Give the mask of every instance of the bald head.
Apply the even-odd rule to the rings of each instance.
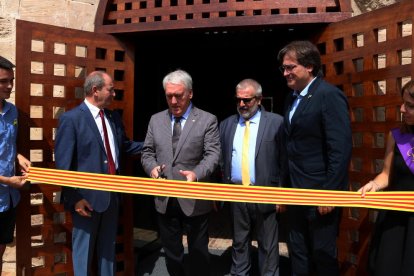
[[[101,109],[109,106],[112,102],[115,95],[115,92],[112,77],[105,72],[101,71],[95,71],[90,73],[85,80],[84,84],[84,88],[85,98],[92,104],[96,106]]]

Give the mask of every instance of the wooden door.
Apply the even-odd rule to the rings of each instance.
[[[412,61],[412,51],[414,43],[412,33],[412,25],[414,17],[414,1],[406,0],[397,4],[339,22],[330,24],[324,31],[315,37],[315,41],[321,51],[326,79],[342,89],[349,98],[353,137],[353,150],[350,171],[350,189],[356,191],[381,171],[387,136],[390,129],[399,125],[400,119],[399,107],[402,101],[400,95],[401,87],[414,76],[414,65]],[[340,250],[339,254],[343,275],[362,275],[366,274],[367,255],[373,223],[376,216],[376,211],[360,208],[345,208],[343,215],[339,240]]]
[[[16,104],[20,112],[18,150],[31,159],[33,166],[50,168],[54,168],[54,138],[59,116],[64,112],[78,105],[83,99],[83,82],[86,75],[95,70],[103,70],[113,76],[117,96],[111,108],[121,111],[128,136],[132,137],[133,130],[134,52],[130,50],[113,36],[51,26],[18,20],[17,25],[16,88]],[[28,189],[22,191],[22,199],[19,206],[16,233],[17,275],[72,275],[71,246],[71,217],[59,202],[60,188],[56,186],[32,183]],[[133,275],[133,242],[132,207],[131,200],[126,195],[119,224],[121,226],[117,240],[117,256],[119,275]]]

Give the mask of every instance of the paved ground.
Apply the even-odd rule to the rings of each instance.
[[[136,240],[137,249],[136,250],[137,263],[136,268],[137,271],[136,276],[153,275],[157,276],[162,275],[168,275],[165,269],[165,257],[158,240],[152,240],[152,243],[148,244],[144,247],[140,247],[147,242],[144,240]],[[231,243],[231,239],[225,239],[211,238],[209,245],[211,261],[211,264],[213,275],[229,275],[230,264],[231,260],[231,255],[230,251]],[[7,247],[4,258],[3,269],[1,276],[12,276],[16,275],[15,270],[16,266],[15,259],[15,249],[14,244]],[[289,275],[290,270],[287,255],[287,249],[285,243],[280,243],[281,261],[281,275]],[[136,229],[136,234],[140,235],[141,238],[150,240],[154,238],[154,233],[150,231],[144,231],[140,229]],[[253,249],[253,259],[257,258],[257,252]],[[253,265],[253,269],[256,269],[257,264],[254,261]],[[253,243],[253,248],[256,248],[256,242]]]
[[[153,276],[168,275],[165,262],[165,255],[162,249],[152,251],[150,254],[142,256],[139,252],[137,255],[136,276]],[[210,267],[212,276],[230,276],[231,252],[230,247],[224,250],[214,249],[210,249]],[[280,276],[286,276],[291,275],[289,259],[281,255],[280,264]],[[257,248],[253,246],[251,275],[254,276],[259,275],[257,268]],[[188,255],[186,254],[184,258],[184,264],[188,269]]]
[[[15,259],[16,259],[15,252],[15,248],[14,244],[11,244],[11,245],[7,247],[5,253],[3,257],[3,271],[1,272],[1,276],[10,276],[15,275],[16,266]]]
[[[213,276],[220,276],[229,275],[231,259],[231,239],[228,209],[224,209],[218,214],[212,213],[209,232],[210,236],[209,246]],[[134,231],[136,254],[136,264],[137,276],[152,275],[156,276],[163,275],[168,275],[165,269],[165,258],[158,239],[157,238],[157,232],[135,228]],[[15,261],[15,248],[13,243],[6,250],[4,257],[3,270],[0,276],[11,276],[15,275],[16,264]],[[285,243],[280,243],[281,267],[281,276],[286,275],[290,275],[290,268],[287,248]],[[253,260],[257,259],[257,251],[253,249]],[[253,247],[256,250],[257,244],[254,240]],[[253,262],[253,270],[257,266],[256,262]],[[186,237],[184,237],[183,242],[186,246]]]

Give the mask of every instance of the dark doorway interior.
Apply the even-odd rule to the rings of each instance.
[[[290,41],[298,39],[309,39],[320,31],[321,25],[299,25],[297,26],[282,26],[264,29],[246,29],[211,31],[176,31],[136,34],[128,36],[129,41],[133,40],[135,47],[135,116],[134,137],[138,140],[144,140],[149,120],[151,115],[167,108],[162,85],[162,79],[169,72],[179,68],[187,71],[193,78],[193,88],[194,92],[193,103],[198,107],[216,115],[219,121],[236,112],[234,98],[235,88],[238,82],[245,78],[252,78],[258,81],[263,86],[264,107],[282,115],[284,99],[289,90],[286,86],[284,78],[278,69],[277,54],[282,47]],[[155,227],[155,220],[151,209],[152,199],[138,197],[136,208],[137,225],[141,227]]]

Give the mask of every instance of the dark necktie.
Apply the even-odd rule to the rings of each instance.
[[[172,139],[172,144],[173,154],[175,154],[176,147],[178,143],[181,132],[181,122],[182,117],[175,117],[174,120],[173,132]]]
[[[298,105],[298,101],[303,97],[295,93],[293,93],[291,99],[292,97],[291,103],[289,107],[289,114],[288,112],[289,119],[289,123],[291,123],[291,121],[295,111],[296,111]]]
[[[294,93],[293,92],[290,96],[289,104],[288,109],[288,111],[290,111],[292,107],[294,104],[294,103],[298,97],[298,94]]]
[[[108,136],[107,129],[104,117],[104,112],[105,111],[101,110],[99,112],[100,117],[101,117],[104,135],[104,139],[105,147],[107,155],[108,161],[108,173],[111,174],[116,174],[116,168],[112,154]]]

